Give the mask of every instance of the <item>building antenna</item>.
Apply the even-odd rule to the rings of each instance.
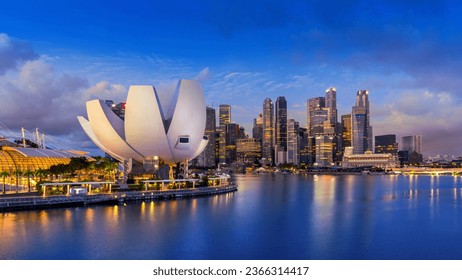
[[[26,148],[26,143],[25,134],[25,130],[23,126],[21,130],[22,133],[23,147]]]

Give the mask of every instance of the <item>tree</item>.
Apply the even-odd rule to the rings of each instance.
[[[22,171],[17,169],[17,170],[14,171],[14,174],[16,178],[16,193],[18,193],[18,189],[19,189],[18,185],[19,181],[19,176],[21,176],[23,174]]]
[[[35,176],[39,177],[39,181],[42,181],[44,176],[46,176],[48,172],[46,172],[48,171],[40,168],[35,171]]]
[[[31,192],[30,181],[30,177],[34,175],[36,173],[32,172],[34,171],[28,170],[24,172],[24,175],[27,176],[28,182],[28,190],[29,194]]]
[[[10,176],[10,173],[6,171],[2,171],[1,173],[0,171],[0,177],[3,177],[3,194],[7,193],[5,191],[5,183],[6,177]]]

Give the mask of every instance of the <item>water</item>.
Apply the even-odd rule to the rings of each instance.
[[[250,259],[462,259],[462,178],[449,176],[405,176],[317,175],[313,176],[264,174],[266,175],[241,175],[234,178],[239,185],[239,192],[216,196],[172,201],[141,202],[115,206],[100,206],[3,213],[0,217],[0,259]]]

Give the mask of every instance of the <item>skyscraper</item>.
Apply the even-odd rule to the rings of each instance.
[[[260,113],[258,117],[254,119],[254,123],[252,131],[252,134],[253,138],[257,139],[261,141],[262,141],[263,137],[263,115],[261,114]]]
[[[325,106],[329,111],[329,121],[331,126],[336,128],[337,124],[337,116],[336,97],[336,89],[335,87],[331,87],[326,90],[325,105]]]
[[[263,129],[262,152],[262,157],[267,159],[269,163],[273,164],[274,155],[273,157],[274,135],[274,108],[272,100],[269,98],[265,98],[263,105]]]
[[[420,154],[422,154],[422,136],[420,135],[413,135],[411,136],[406,136],[402,137],[402,148],[401,150],[409,152],[409,154],[415,151],[416,152]]]
[[[220,105],[219,106],[219,125],[220,127],[224,127],[226,124],[231,123],[231,106],[227,104],[222,104]]]
[[[281,96],[279,97],[278,97],[276,101],[275,114],[275,139],[276,143],[275,144],[279,146],[281,151],[287,151],[287,103],[285,97]]]
[[[389,135],[383,135],[375,136],[375,153],[380,154],[378,153],[382,154],[389,153],[394,155],[398,155],[398,144],[396,141],[396,135],[392,134],[387,134]]]
[[[237,160],[237,152],[236,147],[237,139],[239,139],[239,135],[240,129],[239,125],[235,123],[229,123],[225,125],[225,161],[227,164],[231,164],[233,162]]]
[[[351,114],[341,115],[342,131],[342,146],[343,148],[352,146],[351,138],[352,130],[352,125]]]
[[[299,122],[298,122],[293,119],[289,119],[288,121],[287,130],[287,161],[288,163],[292,163],[297,165],[300,164],[300,143],[299,126]]]
[[[370,125],[370,116],[368,94],[368,90],[359,90],[357,93],[355,106],[352,107],[352,138],[353,154],[362,154],[368,151],[372,151],[372,128]]]
[[[323,122],[328,119],[328,113],[325,107],[325,97],[317,97],[315,98],[311,98],[307,100],[307,125],[309,136],[315,136],[316,133],[319,133],[319,126],[323,126]]]
[[[210,107],[206,107],[206,120],[205,135],[208,137],[209,141],[203,153],[204,155],[203,166],[207,167],[211,167],[215,166],[216,150],[215,151],[216,141],[215,135],[216,133],[216,113],[215,109]]]

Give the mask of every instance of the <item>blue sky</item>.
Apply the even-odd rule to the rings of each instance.
[[[161,91],[171,90],[179,78],[194,78],[202,81],[207,103],[216,107],[222,103],[232,104],[232,119],[250,130],[253,119],[261,112],[263,100],[267,97],[287,96],[290,117],[306,125],[306,99],[323,95],[326,88],[334,85],[337,89],[339,115],[349,113],[358,89],[369,89],[374,135],[393,133],[399,137],[414,134],[422,134],[424,155],[449,154],[462,155],[462,112],[461,108],[462,34],[461,4],[457,1],[240,1],[29,1],[2,2],[0,12],[0,121],[13,130],[23,126],[30,130],[38,127],[49,135],[74,148],[94,150],[94,146],[80,129],[75,115],[85,114],[85,101],[92,98],[124,100],[130,84],[153,84]]]

